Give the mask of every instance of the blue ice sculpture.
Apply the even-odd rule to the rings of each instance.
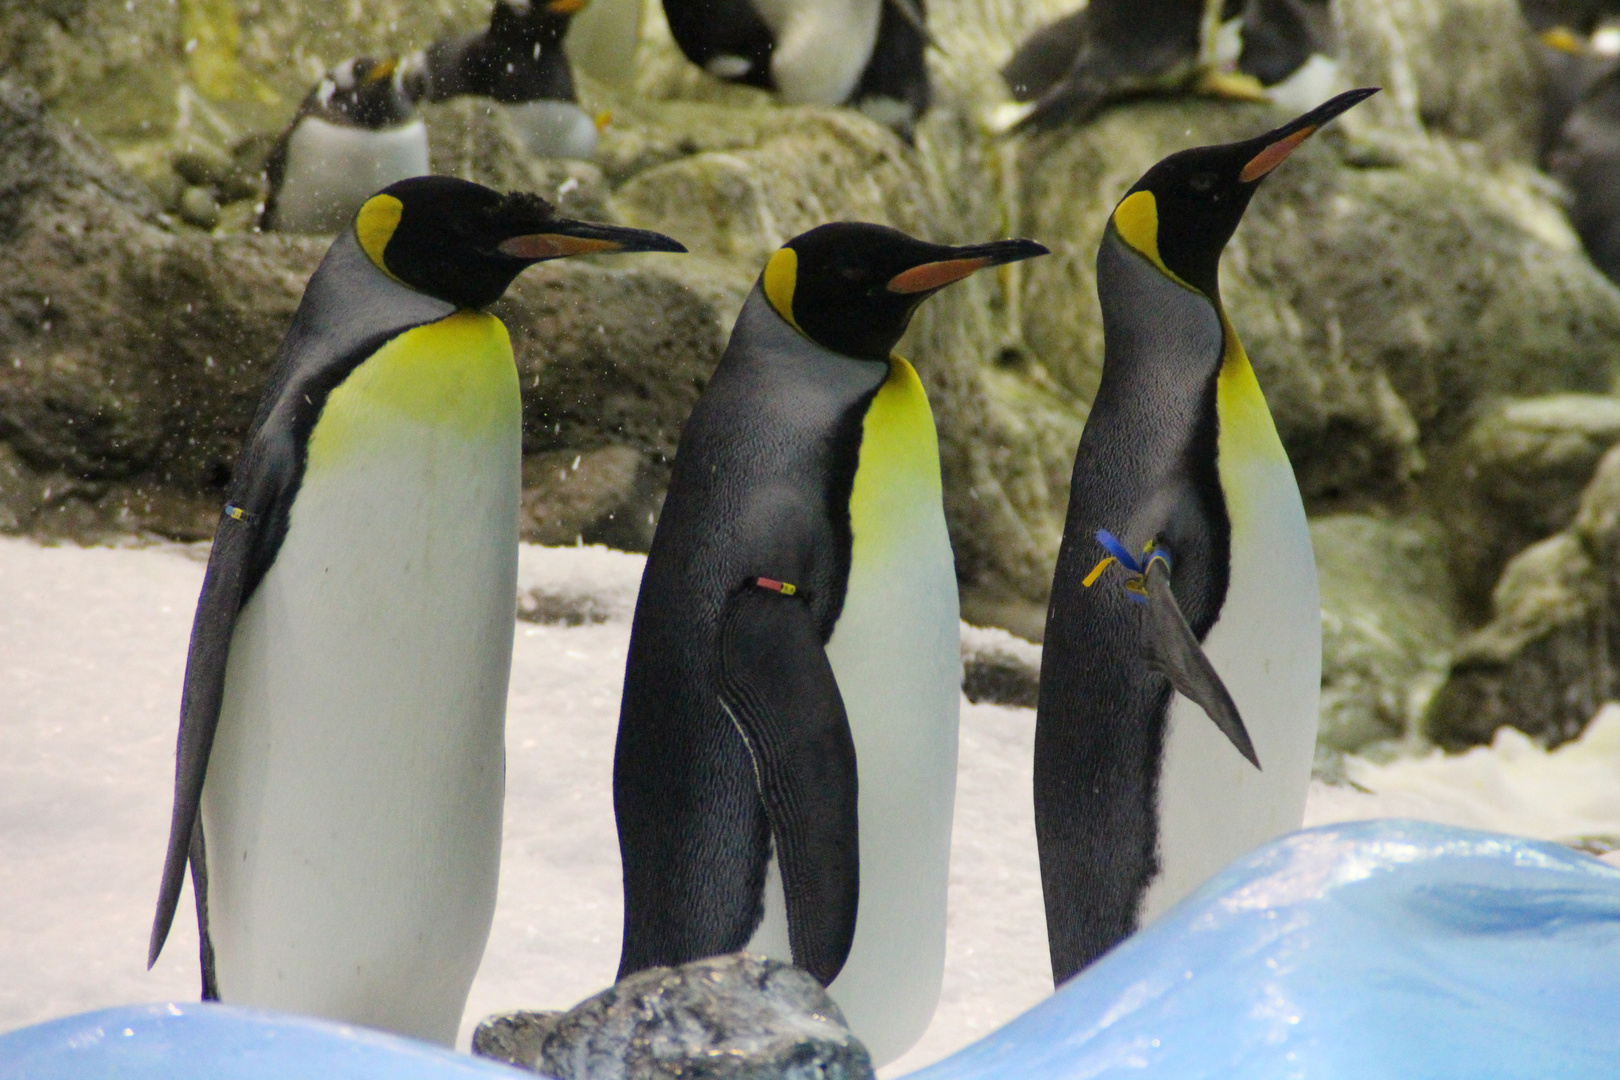
[[[1235,863],[1151,926],[1121,944],[1049,998],[994,1033],[905,1080],[1215,1080],[1371,1080],[1620,1078],[1620,869],[1551,843],[1403,820],[1379,820],[1315,828],[1282,838]]]
[[[524,1075],[509,1067],[374,1030],[296,1016],[204,1003],[162,1003],[115,1008],[77,1015],[0,1035],[0,1080],[292,1080],[517,1080]]]

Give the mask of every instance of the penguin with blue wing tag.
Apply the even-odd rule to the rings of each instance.
[[[614,799],[623,864],[625,926],[619,976],[746,948],[803,966],[821,981],[879,1065],[897,1057],[923,1034],[941,986],[961,675],[955,565],[944,518],[937,437],[926,393],[910,363],[891,352],[923,299],[978,270],[1044,254],[1042,246],[1021,239],[957,247],[928,243],[876,224],[834,223],[810,230],[773,254],[739,315],[724,355],[685,427],[638,597],[628,657],[614,768]]]
[[[1300,493],[1259,384],[1219,297],[1218,260],[1260,182],[1316,130],[1375,91],[1343,93],[1276,131],[1243,142],[1185,150],[1158,163],[1133,186],[1112,212],[1097,257],[1097,288],[1105,330],[1102,378],[1076,454],[1070,501],[1047,619],[1035,741],[1034,800],[1054,980],[1063,982],[1238,856],[1301,823],[1314,752],[1320,677],[1321,624],[1314,556]]]
[[[272,149],[266,162],[268,193],[259,224],[264,231],[329,234],[342,229],[371,194],[399,180],[426,174],[430,169],[427,131],[404,87],[402,68],[394,61],[361,57],[340,63],[314,87]]]
[[[685,250],[660,234],[558,218],[544,199],[429,175],[396,183],[366,201],[312,276],[278,355],[228,490],[194,620],[183,688],[171,828],[148,958],[155,962],[170,929],[188,864],[197,896],[204,998],[378,1027],[448,1045],[453,1042],[490,927],[496,896],[504,784],[504,716],[512,645],[521,464],[521,401],[511,345],[502,322],[485,311],[524,269],[546,259],[609,252]]]

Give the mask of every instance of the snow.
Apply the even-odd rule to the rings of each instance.
[[[167,830],[175,729],[187,637],[206,552],[201,546],[43,547],[17,538],[0,543],[0,1031],[113,1004],[196,997],[196,929],[188,891],[161,960],[145,972],[146,941]],[[553,613],[579,625],[518,622],[508,717],[507,803],[501,887],[492,936],[463,1021],[463,1046],[477,1020],[499,1010],[567,1007],[611,983],[617,962],[620,909],[617,848],[611,808],[611,764],[619,691],[641,558],[600,548],[523,549],[519,586],[527,610]],[[963,703],[945,984],[938,1013],[920,1044],[883,1074],[896,1077],[992,1030],[1050,993],[1050,977],[1030,799],[1033,711]],[[1315,785],[1307,812],[1308,824],[1396,814],[1555,839],[1620,835],[1620,706],[1608,706],[1581,741],[1548,753],[1506,730],[1491,748],[1376,765],[1352,760],[1349,775],[1362,789]]]

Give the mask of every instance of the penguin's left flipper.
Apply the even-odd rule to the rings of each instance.
[[[1167,677],[1178,692],[1200,706],[1240,753],[1257,768],[1261,768],[1255,749],[1233,699],[1207,657],[1182,612],[1171,589],[1169,573],[1154,564],[1147,573],[1148,602],[1145,606],[1144,652],[1149,666]]]
[[[787,905],[789,936],[794,962],[827,986],[845,964],[853,940],[859,891],[856,755],[846,711],[811,608],[803,598],[751,584],[729,598],[721,615],[720,697],[750,750],[760,794],[772,829]]]

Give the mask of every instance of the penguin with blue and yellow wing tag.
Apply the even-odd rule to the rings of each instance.
[[[525,268],[543,260],[588,253],[685,250],[659,234],[557,218],[544,199],[431,175],[397,183],[366,201],[312,276],[275,363],[227,493],[193,627],[183,690],[171,830],[148,959],[154,963],[168,933],[189,863],[197,896],[205,999],[323,1016],[451,1044],[483,951],[495,905],[504,784],[504,715],[513,635],[521,449],[519,387],[507,329],[485,310]]]
[[[1048,613],[1036,729],[1033,793],[1054,980],[1061,983],[1239,855],[1301,824],[1315,748],[1322,629],[1315,565],[1300,492],[1254,372],[1221,302],[1217,277],[1219,257],[1261,181],[1318,128],[1375,91],[1342,94],[1276,131],[1242,142],[1182,151],[1149,169],[1113,210],[1099,250],[1096,276],[1105,336],[1103,375],[1076,454],[1069,507]]]
[[[923,299],[978,270],[1045,253],[1026,239],[951,248],[872,224],[836,223],[800,235],[771,257],[735,324],[727,349],[684,430],[638,598],[628,658],[614,770],[614,797],[623,863],[625,926],[620,975],[747,948],[803,966],[821,981],[879,1064],[897,1057],[919,1037],[932,1016],[941,982],[961,677],[955,564],[946,528],[936,432],[927,396],[911,364],[891,352]]]

